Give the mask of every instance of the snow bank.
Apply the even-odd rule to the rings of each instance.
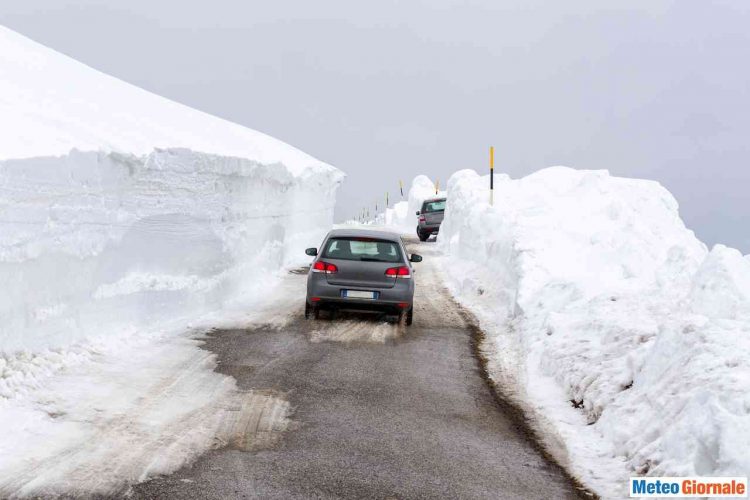
[[[393,208],[387,208],[382,219],[384,225],[397,229],[403,232],[409,232],[408,221],[409,221],[408,212],[408,201],[400,201],[393,206]]]
[[[223,306],[229,300],[260,291],[265,283],[257,277],[272,274],[285,266],[301,262],[304,247],[320,239],[331,223],[335,192],[340,175],[333,169],[296,176],[281,165],[269,166],[245,159],[211,155],[184,149],[158,150],[144,157],[127,156],[115,153],[73,152],[66,156],[0,161],[0,277],[7,285],[0,293],[0,348],[4,353],[62,347],[93,335],[122,335],[135,330],[158,327],[160,321],[192,317]]]
[[[158,329],[161,321],[191,318],[215,309],[262,286],[257,276],[267,276],[305,256],[299,250],[319,238],[331,225],[335,191],[343,176],[339,171],[275,139],[149,93],[96,71],[0,26],[0,198],[0,276],[6,285],[0,293],[0,355],[65,347],[90,336],[124,335],[146,328]]]
[[[425,199],[435,196],[435,190],[434,183],[426,175],[419,175],[413,179],[408,194],[408,199],[395,204],[393,208],[388,208],[375,219],[374,224],[383,225],[393,230],[408,234],[415,234],[416,227],[418,223],[416,211],[420,210]],[[445,191],[440,191],[439,195],[445,195]]]
[[[710,254],[679,219],[677,203],[669,192],[653,181],[617,178],[604,171],[581,171],[555,166],[518,180],[496,175],[495,206],[488,206],[488,179],[468,170],[455,173],[448,182],[448,207],[438,240],[447,256],[448,282],[459,300],[475,312],[490,336],[485,344],[494,380],[533,416],[551,452],[577,476],[605,497],[627,497],[626,482],[629,475],[750,475],[747,451],[750,418],[750,319],[747,313],[750,262],[736,251],[717,246]]]
[[[332,224],[335,193],[343,177],[339,171],[275,139],[156,96],[98,72],[0,27],[0,279],[5,286],[0,291],[0,496],[114,494],[125,483],[173,470],[214,444],[218,424],[237,396],[233,379],[213,373],[213,356],[199,348],[191,326],[216,327],[230,315],[242,324],[275,292],[287,267],[307,262],[303,249],[318,243]]]
[[[67,155],[71,149],[116,152],[146,156],[155,148],[186,148],[207,153],[249,159],[266,165],[283,164],[291,173],[300,174],[306,169],[314,167],[326,169],[330,167],[285,143],[261,133],[169,100],[102,73],[0,26],[0,159]]]
[[[690,295],[691,308],[696,312],[714,318],[722,318],[733,319],[750,318],[750,261],[738,251],[721,245],[716,245],[701,266],[694,279]]]

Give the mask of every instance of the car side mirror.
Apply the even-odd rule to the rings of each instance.
[[[422,256],[417,254],[411,254],[410,258],[410,262],[416,262],[414,263],[420,262],[423,260]]]
[[[305,251],[305,253],[309,256],[317,256],[318,253],[317,248],[311,247],[313,248],[307,248]]]
[[[416,211],[416,214],[417,216],[420,215],[420,211]]]

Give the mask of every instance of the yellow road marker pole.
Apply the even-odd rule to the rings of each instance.
[[[489,157],[490,165],[490,205],[492,206],[494,203],[494,148],[495,147],[491,146],[489,151],[490,155]]]

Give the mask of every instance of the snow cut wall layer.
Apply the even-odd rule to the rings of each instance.
[[[301,250],[317,242],[331,225],[335,192],[344,174],[276,139],[168,100],[101,73],[0,26],[0,277],[5,285],[0,292],[0,353],[61,348],[92,335],[111,336],[158,328],[166,322],[179,323],[262,290],[282,267],[305,257]]]
[[[141,157],[115,153],[73,152],[66,156],[1,161],[0,169],[0,279],[6,284],[0,292],[0,348],[4,353],[65,346],[88,336],[117,335],[157,327],[161,322],[189,318],[223,307],[228,301],[262,292],[282,267],[300,262],[305,246],[320,240],[332,222],[335,192],[341,177],[334,169],[294,175],[281,165],[268,166],[244,159],[205,154],[183,149],[166,149]]]
[[[449,284],[460,301],[475,312],[491,335],[486,344],[492,377],[537,418],[557,457],[578,477],[606,498],[627,497],[626,480],[629,475],[664,475],[747,476],[750,472],[748,449],[750,432],[750,279],[750,261],[734,250],[718,246],[709,253],[679,218],[677,204],[671,194],[656,182],[612,177],[605,171],[581,171],[555,166],[518,180],[496,175],[495,206],[489,206],[488,179],[468,170],[455,173],[448,182],[448,207],[438,240],[448,257]]]

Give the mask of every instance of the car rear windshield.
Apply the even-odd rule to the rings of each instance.
[[[443,211],[445,210],[446,200],[438,200],[426,202],[424,204],[422,212],[432,212]]]
[[[399,245],[395,242],[369,238],[363,238],[347,237],[345,238],[332,238],[328,240],[323,253],[323,258],[363,261],[380,262],[402,262]]]

